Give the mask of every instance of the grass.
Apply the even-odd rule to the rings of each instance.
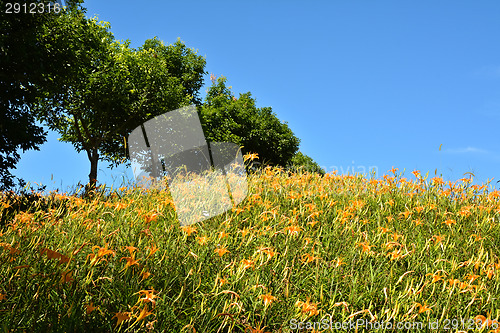
[[[439,177],[429,179],[414,171],[410,181],[393,169],[381,179],[367,179],[361,176],[327,174],[323,177],[305,172],[290,175],[282,170],[268,168],[249,177],[248,197],[231,211],[190,226],[180,227],[169,193],[128,187],[89,199],[53,193],[47,196],[43,206],[39,203],[8,218],[0,234],[0,331],[9,332],[270,332],[329,331],[329,326],[358,322],[358,331],[384,332],[389,325],[436,333],[429,324],[439,325],[439,331],[495,331],[500,314],[499,193],[485,186],[471,185],[468,177],[446,185]],[[0,212],[6,213],[10,205],[5,192],[0,203]],[[355,331],[352,327],[344,326],[345,331]]]

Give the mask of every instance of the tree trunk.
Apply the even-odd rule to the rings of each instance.
[[[89,182],[86,189],[86,195],[89,195],[91,192],[96,190],[98,166],[99,157],[97,149],[92,149],[91,154],[89,154],[89,158],[91,165],[91,167],[89,175]]]

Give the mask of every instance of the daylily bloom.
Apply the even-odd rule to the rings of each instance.
[[[258,153],[250,153],[252,154],[247,154],[243,156],[245,163],[248,160],[253,160],[258,159]]]
[[[144,297],[139,300],[149,302],[153,304],[153,308],[156,304],[156,300],[154,299],[159,297],[153,293],[156,291],[152,289],[153,290],[143,290],[139,291],[139,294],[144,294]]]
[[[317,304],[310,301],[309,297],[308,296],[306,302],[298,301],[297,301],[295,305],[300,308],[301,308],[301,312],[309,315],[310,316],[316,315],[320,313],[319,312],[317,308]]]
[[[208,240],[208,238],[204,236],[200,237],[197,237],[197,238],[199,245],[203,246],[203,245],[207,244]]]
[[[290,227],[286,227],[285,230],[286,230],[290,233],[288,234],[294,235],[298,235],[299,232],[303,230],[298,226],[288,226]]]
[[[242,265],[244,269],[247,269],[253,267],[254,263],[254,261],[245,259],[242,260]]]
[[[423,305],[419,303],[416,303],[417,307],[419,307],[419,314],[427,311],[432,311],[432,309],[426,305]]]
[[[92,301],[91,303],[86,305],[86,313],[87,315],[94,311],[94,310],[98,308],[92,304],[94,303]]]
[[[221,258],[225,253],[227,253],[230,251],[226,249],[228,248],[223,247],[222,248],[218,248],[213,251],[218,254]]]
[[[138,265],[139,265],[139,260],[136,260],[133,256],[131,257],[123,257],[119,260],[122,261],[124,258],[126,261],[126,265],[124,269],[126,269],[131,266]]]
[[[266,307],[276,300],[278,299],[270,294],[263,294],[258,297],[261,298],[264,302],[264,306]]]
[[[118,312],[111,318],[117,318],[117,323],[115,327],[121,324],[122,322],[130,319],[132,314],[131,312]]]
[[[196,227],[190,226],[192,225],[187,225],[189,226],[182,226],[181,229],[184,233],[185,232],[189,237],[192,233],[196,233],[197,231]]]

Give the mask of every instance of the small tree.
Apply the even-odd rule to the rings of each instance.
[[[225,83],[227,78],[223,77],[216,78],[212,77],[212,85],[209,89],[204,103],[200,109],[200,117],[207,141],[216,142],[232,142],[243,146],[242,153],[258,153],[260,160],[265,164],[275,165],[285,167],[297,152],[300,141],[293,133],[285,122],[282,123],[272,111],[270,107],[257,108],[250,92],[240,94],[237,99]]]

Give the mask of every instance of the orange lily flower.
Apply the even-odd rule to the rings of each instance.
[[[270,294],[264,294],[259,296],[264,302],[264,306],[266,307],[276,300],[278,299]]]
[[[117,318],[117,323],[115,327],[119,325],[124,321],[130,320],[132,312],[118,312],[111,318]]]
[[[181,229],[184,233],[185,232],[189,237],[192,233],[196,233],[197,231],[196,227],[190,226],[192,225],[187,225],[189,226],[182,226]]]
[[[218,248],[213,251],[218,254],[221,258],[225,253],[227,253],[230,251],[226,249],[228,248],[223,247],[222,248]]]

